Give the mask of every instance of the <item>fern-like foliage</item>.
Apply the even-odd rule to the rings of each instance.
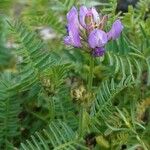
[[[118,94],[123,90],[128,87],[132,86],[133,82],[130,76],[129,77],[125,79],[121,78],[123,79],[117,84],[113,78],[112,79],[107,81],[107,80],[102,83],[100,88],[97,91],[97,93],[95,101],[93,103],[91,111],[92,121],[95,126],[93,127],[98,130],[102,128],[99,126],[103,125],[98,121],[101,120],[101,119],[106,121],[107,119],[109,122],[109,117],[111,117],[113,115],[114,111],[113,104],[113,100],[117,94]]]
[[[10,72],[6,72],[0,75],[0,95],[0,149],[5,149],[12,147],[11,141],[13,141],[15,137],[16,137],[20,134],[19,129],[20,128],[19,124],[19,120],[18,116],[20,112],[20,103],[21,103],[19,99],[17,99],[17,94],[12,90],[10,90],[14,83],[12,82],[13,78]]]
[[[19,72],[20,75],[19,75],[18,79],[20,80],[17,86],[15,84],[16,88],[20,88],[20,90],[24,90],[26,89],[35,83],[38,79],[38,77],[43,70],[48,67],[52,64],[54,63],[54,58],[52,58],[50,53],[46,49],[44,43],[40,40],[38,38],[35,34],[34,32],[30,32],[26,26],[20,22],[16,21],[11,27],[12,30],[19,40],[19,47],[17,51],[17,54],[19,57],[20,55],[22,60],[24,61],[19,64],[22,68]],[[13,88],[15,88],[14,86]],[[31,77],[33,78],[30,78]],[[23,87],[20,87],[21,86]]]
[[[57,16],[58,18],[58,15],[55,11],[51,10],[47,12],[42,14],[43,15],[37,16],[31,16],[31,18],[32,22],[29,23],[33,25],[36,26],[34,25],[38,26],[36,25],[41,26],[47,26],[51,27],[55,32],[56,30],[56,33],[61,34],[65,34],[65,25],[62,21],[60,17],[58,20]]]
[[[43,85],[43,89],[40,94],[41,94],[42,97],[45,97],[45,93],[47,95],[46,98],[47,103],[48,101],[49,107],[50,118],[52,121],[55,117],[55,119],[62,118],[62,120],[68,123],[72,127],[77,128],[77,117],[75,116],[76,106],[75,108],[72,104],[74,103],[71,101],[70,102],[71,96],[69,87],[64,83],[70,80],[66,78],[68,72],[71,67],[69,64],[65,64],[63,65],[59,65],[51,67],[51,69],[46,70],[42,76],[41,75],[41,80]],[[43,90],[45,91],[44,93],[43,95]],[[62,100],[63,98],[63,102]],[[73,120],[75,121],[72,121]]]
[[[136,141],[140,142],[140,143],[146,150],[148,147],[147,143],[145,143],[141,133],[142,132],[144,133],[145,128],[140,123],[135,120],[135,108],[131,106],[130,111],[131,109],[131,114],[128,113],[127,109],[123,109],[122,111],[117,107],[114,106],[114,102],[115,104],[117,98],[122,91],[125,91],[125,89],[133,89],[133,86],[135,86],[135,83],[130,76],[128,78],[124,79],[122,79],[117,85],[115,80],[113,79],[104,81],[101,86],[98,90],[97,92],[95,101],[93,103],[91,110],[91,120],[92,124],[90,124],[91,128],[92,131],[103,135],[107,137],[109,134],[112,138],[112,143],[111,147],[117,148],[124,143],[129,143],[134,140],[131,138],[136,138],[135,142]],[[120,103],[118,100],[117,105],[118,106],[120,106],[121,101]],[[133,137],[130,137],[131,134],[133,134]]]
[[[83,143],[82,139],[78,139],[76,135],[70,127],[65,123],[61,121],[56,121],[58,122],[53,122],[49,125],[48,129],[45,129],[41,132],[36,132],[34,136],[31,136],[31,140],[27,140],[26,143],[22,143],[21,146],[21,150],[39,149],[40,150],[47,150],[51,149],[56,150],[71,150],[82,149],[84,150],[89,149],[83,145]]]

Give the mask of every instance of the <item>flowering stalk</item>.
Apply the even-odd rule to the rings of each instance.
[[[67,29],[67,35],[64,39],[64,43],[67,45],[72,45],[70,46],[81,48],[86,50],[90,55],[90,68],[88,82],[88,90],[90,93],[89,99],[86,105],[81,105],[80,111],[79,128],[79,135],[80,137],[84,135],[84,131],[87,129],[88,125],[88,113],[87,108],[89,107],[89,103],[91,102],[92,89],[93,79],[94,57],[100,57],[104,55],[105,51],[105,46],[108,42],[108,41],[117,39],[120,35],[123,29],[123,26],[120,20],[118,19],[113,23],[112,27],[109,32],[104,31],[104,28],[108,18],[107,15],[102,16],[98,14],[98,13],[94,7],[90,8],[84,7],[86,6],[81,6],[78,14],[78,10],[74,7],[72,7],[70,11],[67,14],[67,22],[68,22],[66,27]]]

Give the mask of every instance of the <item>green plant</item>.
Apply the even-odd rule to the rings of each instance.
[[[13,1],[14,5],[8,1],[4,0],[0,2],[0,101],[0,149],[45,150],[51,149],[58,150],[66,150],[87,149],[91,150],[108,149],[121,149],[124,145],[129,149],[133,150],[140,147],[146,150],[150,149],[149,142],[150,125],[149,120],[149,100],[150,94],[149,90],[150,82],[150,54],[149,49],[150,43],[149,38],[150,34],[149,25],[149,1],[145,0],[140,0],[137,4],[136,8],[129,6],[128,12],[121,16],[115,13],[116,1],[110,0],[106,3],[102,3],[95,1],[55,0],[57,1],[41,0],[21,3],[19,0]],[[87,53],[78,49],[65,46],[62,39],[65,35],[66,14],[73,5],[79,6],[83,4],[90,6],[96,6],[101,13],[108,13],[110,18],[106,27],[109,30],[112,23],[118,16],[122,19],[124,26],[124,30],[120,38],[107,44],[105,56],[101,57],[93,58]],[[48,27],[56,36],[47,40],[43,40],[40,34],[41,30]],[[18,9],[18,14],[14,13],[14,9]],[[11,46],[7,45],[11,42]]]

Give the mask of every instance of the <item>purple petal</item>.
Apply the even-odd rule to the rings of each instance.
[[[96,57],[99,57],[104,55],[105,51],[104,47],[98,47],[100,48],[96,48],[92,51],[92,55]]]
[[[86,28],[85,18],[88,12],[88,11],[87,7],[83,6],[81,6],[79,12],[79,19],[80,23],[82,26],[82,27]]]
[[[67,27],[68,31],[68,35],[67,38],[66,36],[64,40],[65,44],[70,45],[77,47],[80,47],[81,45],[80,37],[79,32],[79,25],[78,16],[78,12],[76,8],[74,7],[70,8],[72,9],[67,13],[67,20],[68,22]]]
[[[113,39],[113,40],[117,39],[120,35],[123,29],[123,26],[120,20],[118,18],[113,24],[111,30],[107,33],[108,37],[108,40]]]
[[[98,25],[100,21],[100,17],[98,13],[94,7],[92,7],[91,10],[93,15],[94,21],[94,23],[95,21]]]
[[[67,20],[69,24],[71,22],[74,21],[78,24],[78,12],[76,8],[76,7],[73,6],[67,14]]]
[[[107,34],[103,31],[99,29],[94,29],[90,34],[88,38],[88,42],[91,48],[93,48],[93,49],[97,47],[103,47],[108,41]]]

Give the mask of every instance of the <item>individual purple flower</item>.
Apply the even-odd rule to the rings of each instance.
[[[95,8],[91,7],[93,8],[88,8],[84,6],[81,6],[80,9],[79,13],[79,17],[80,23],[82,26],[83,27],[86,29],[87,29],[87,26],[94,21],[93,22],[98,23],[99,23],[100,20],[99,15]],[[92,19],[92,21],[91,19],[88,25],[88,22],[87,21],[86,18]]]
[[[88,40],[89,46],[93,49],[92,52],[93,56],[97,57],[102,56],[103,56],[103,55],[105,51],[104,46],[107,44],[108,40],[107,34],[103,31],[99,29],[94,29],[89,35]]]
[[[123,26],[120,20],[119,19],[117,20],[113,23],[111,30],[107,33],[108,36],[108,40],[113,39],[113,40],[117,39],[120,35],[123,29]]]
[[[79,17],[80,23],[82,26],[82,27],[86,28],[85,17],[88,12],[88,10],[85,6],[81,6],[80,8],[79,15],[80,13]]]
[[[68,37],[67,35],[64,39],[65,44],[67,45],[71,45],[75,47],[81,47],[81,42],[79,32],[79,25],[78,16],[78,12],[76,8],[75,7],[71,7],[73,8],[68,12],[67,17],[68,24],[67,25]]]
[[[120,20],[118,19],[114,22],[109,32],[104,31],[104,28],[108,18],[107,15],[102,16],[102,14],[100,18],[100,16],[94,7],[90,8],[84,7],[86,6],[81,6],[79,11],[79,15],[77,9],[74,7],[68,12],[67,17],[68,24],[67,27],[68,32],[68,36],[66,36],[64,40],[66,45],[71,45],[75,47],[80,47],[88,44],[90,50],[92,55],[96,57],[103,56],[105,52],[105,46],[108,42],[108,41],[117,39],[120,35],[123,29],[123,26]],[[80,44],[83,43],[82,45]]]
[[[99,29],[94,29],[89,35],[88,40],[89,46],[94,49],[94,48],[98,47],[102,47],[108,42],[108,38],[106,33],[103,31]]]

